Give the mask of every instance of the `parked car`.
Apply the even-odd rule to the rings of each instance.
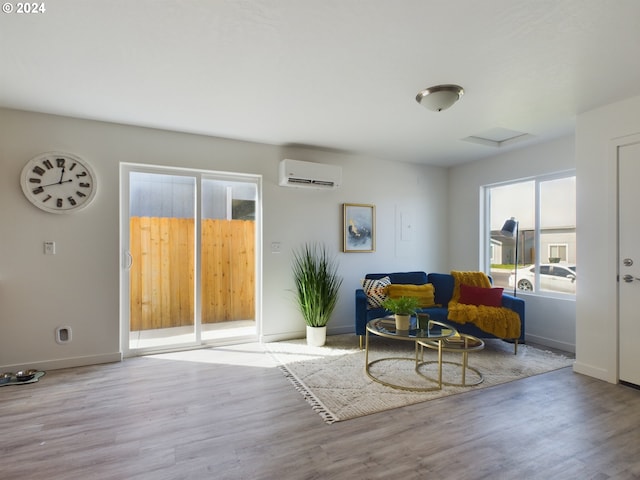
[[[540,290],[575,294],[576,290],[576,265],[569,265],[550,263],[550,264],[540,264]],[[535,285],[535,266],[531,265],[517,270],[517,287],[519,290],[530,291],[536,290]],[[516,276],[513,272],[509,277],[508,283],[513,288]]]

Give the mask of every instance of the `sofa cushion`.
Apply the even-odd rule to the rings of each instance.
[[[502,305],[502,300],[503,288],[498,287],[492,288],[470,286],[465,284],[460,284],[460,294],[459,303],[474,305],[481,305],[499,307]]]
[[[367,304],[368,308],[376,308],[381,307],[382,302],[387,298],[386,289],[391,283],[389,276],[383,276],[385,277],[375,279],[369,278],[365,278],[362,282],[363,289],[367,297]]]
[[[454,287],[454,280],[451,274],[437,273],[428,273],[428,282],[434,286],[435,294],[435,303],[446,307],[451,299]]]
[[[404,272],[382,273],[372,273],[366,274],[365,279],[379,279],[385,277],[389,277],[392,284],[408,284],[421,285],[427,283],[427,273],[420,271],[414,271],[410,272]]]
[[[417,285],[401,284],[392,284],[387,287],[387,294],[389,298],[412,297],[418,298],[419,307],[424,308],[435,306],[434,295],[434,288],[432,284]]]

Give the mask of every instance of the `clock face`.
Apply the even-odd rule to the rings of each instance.
[[[42,210],[53,213],[66,213],[79,210],[90,203],[96,192],[96,177],[88,163],[74,155],[66,153],[49,152],[39,155],[28,162],[22,170],[21,181],[22,190],[29,201]]]

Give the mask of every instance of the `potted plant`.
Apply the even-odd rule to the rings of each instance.
[[[322,244],[304,244],[300,249],[293,252],[293,271],[296,290],[296,300],[307,327],[307,344],[315,346],[323,346],[326,340],[326,326],[337,304],[342,278],[337,275],[338,266],[336,261],[331,257],[326,247]]]
[[[398,330],[409,330],[410,320],[411,315],[415,314],[419,306],[418,298],[403,296],[398,298],[387,298],[382,303],[382,307],[395,314],[396,328]]]

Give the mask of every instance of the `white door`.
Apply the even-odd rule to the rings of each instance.
[[[618,192],[619,206],[619,264],[618,268],[619,276],[619,379],[640,386],[640,239],[640,176],[640,143],[619,147],[618,164],[619,188]]]
[[[123,250],[123,263],[121,271],[121,345],[125,356],[194,347],[204,344],[225,344],[255,341],[258,337],[260,277],[260,248],[260,181],[258,176],[140,165],[122,164],[121,169],[121,243]]]

